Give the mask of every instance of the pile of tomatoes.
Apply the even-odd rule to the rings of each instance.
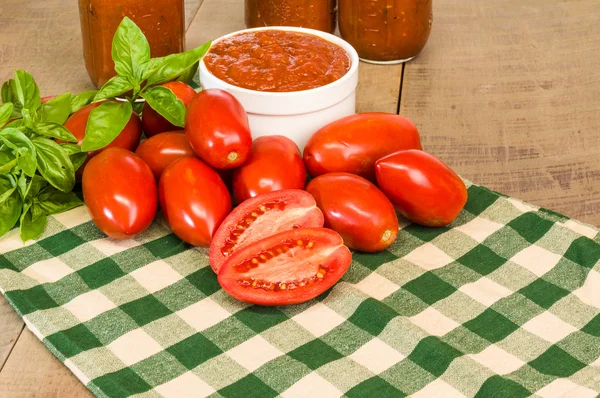
[[[461,179],[441,161],[422,151],[419,132],[408,119],[395,114],[367,113],[346,117],[320,129],[312,136],[302,154],[294,142],[282,135],[265,136],[252,140],[247,115],[240,103],[229,93],[215,89],[196,92],[183,82],[165,84],[187,106],[185,130],[178,130],[146,105],[141,120],[135,114],[116,140],[99,153],[90,153],[81,177],[84,199],[94,222],[105,234],[116,239],[129,239],[141,233],[153,222],[159,204],[170,227],[179,238],[195,246],[209,247],[210,264],[223,288],[238,300],[264,305],[296,304],[312,299],[330,288],[344,275],[353,260],[349,249],[370,253],[384,250],[395,241],[398,231],[397,211],[412,222],[431,227],[443,226],[453,222],[467,201],[467,190]],[[95,103],[72,115],[65,125],[77,138],[83,138],[87,118]],[[149,137],[138,146],[142,131]],[[308,174],[312,179],[306,186]],[[239,205],[233,209],[233,200]]]

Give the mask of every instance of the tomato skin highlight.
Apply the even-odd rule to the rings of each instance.
[[[170,227],[179,238],[188,243],[195,246],[208,247],[217,229],[223,220],[230,212],[232,208],[230,195],[225,185],[217,173],[198,158],[188,157],[177,160],[168,166],[162,174],[159,183],[159,199],[162,211]]]
[[[150,169],[142,159],[130,151],[120,148],[108,148],[90,160],[83,174],[82,185],[84,200],[93,221],[100,230],[110,237],[116,239],[129,239],[145,231],[152,223],[157,210],[157,190],[153,175]]]
[[[126,149],[130,151],[135,151],[139,144],[142,132],[142,128],[140,120],[136,113],[133,112],[127,124],[117,137],[108,145],[104,148],[93,151],[87,152],[87,158],[83,165],[77,170],[76,175],[77,179],[81,179],[84,169],[91,158],[106,149],[116,147]],[[103,101],[87,105],[75,112],[65,121],[64,126],[78,139],[77,143],[80,147],[84,139],[88,119],[92,110],[101,105]],[[64,141],[56,140],[60,143],[64,143]]]
[[[148,165],[151,169],[157,181],[164,170],[174,161],[184,157],[196,157],[195,153],[189,144],[183,130],[160,133],[142,142],[136,150],[136,154],[142,158]]]
[[[149,138],[163,132],[173,131],[182,128],[172,124],[146,103],[144,103],[142,114],[142,125],[145,136]],[[175,95],[183,104],[186,108],[197,92],[192,87],[185,83],[180,81],[174,81],[160,85],[163,87],[167,88],[172,91]]]
[[[252,145],[252,151],[247,161],[233,172],[233,194],[238,203],[264,193],[285,189],[304,189],[306,182],[306,172],[298,146],[290,138],[275,135],[273,136],[265,136],[255,139]]]
[[[322,212],[317,208],[314,198],[307,192],[296,189],[289,189],[263,194],[246,201],[232,211],[223,222],[216,232],[210,247],[209,254],[210,265],[217,274],[221,266],[232,253],[247,245],[276,233],[295,228],[312,228],[323,227],[324,221]]]
[[[320,295],[338,282],[348,269],[352,261],[350,250],[344,245],[341,237],[335,231],[324,228],[304,228],[285,231],[254,242],[233,253],[223,264],[218,275],[218,281],[222,288],[234,298],[249,303],[266,306],[273,306],[297,304],[308,301]],[[251,261],[257,259],[256,264]]]
[[[225,169],[239,167],[246,161],[251,152],[252,140],[246,112],[240,102],[232,95],[225,91],[218,89],[207,89],[198,93],[191,102],[187,108],[185,127],[186,135],[192,147],[199,157],[214,168]]]
[[[388,198],[373,184],[359,176],[348,173],[328,173],[315,178],[308,185],[306,189],[315,199],[325,218],[325,227],[333,229],[341,235],[345,244],[352,249],[369,253],[382,251],[391,245],[397,237],[398,231],[398,219],[394,207]]]
[[[346,172],[359,175],[373,182],[375,181],[375,174],[374,165],[377,160],[386,155],[403,149],[422,149],[418,130],[410,120],[400,115],[384,113],[363,113],[346,117],[336,121],[318,130],[309,140],[304,150],[303,158],[309,174],[313,177],[332,172]]]
[[[392,202],[398,211],[409,220],[420,225],[432,227],[438,227],[447,225],[454,221],[468,200],[468,192],[464,183],[456,173],[441,161],[432,155],[416,150],[399,151],[377,161],[376,166],[377,180],[380,188]]]

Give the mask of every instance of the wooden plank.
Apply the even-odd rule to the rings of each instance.
[[[29,330],[25,328],[13,351],[0,374],[0,396],[8,398],[33,397],[92,397],[92,395],[80,381],[73,376],[69,369],[57,360]]]
[[[0,370],[2,369],[12,351],[15,344],[24,327],[24,324],[16,313],[5,299],[1,296],[0,301]]]
[[[401,81],[402,65],[390,66],[380,66],[361,63],[359,67],[360,81],[357,90],[357,112],[364,112],[375,111],[396,113]],[[225,34],[245,28],[244,17],[243,0],[205,0],[197,16],[189,27],[187,34],[188,48],[198,46],[209,40],[213,40]]]
[[[600,225],[600,113],[598,98],[600,93],[600,43],[600,11],[596,0],[580,0],[565,2],[561,0],[495,0],[483,2],[475,0],[436,0],[434,4],[434,26],[430,41],[422,54],[405,67],[401,113],[415,121],[422,134],[425,149],[443,159],[464,176],[475,182],[596,225]]]

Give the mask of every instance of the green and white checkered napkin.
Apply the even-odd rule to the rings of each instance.
[[[468,205],[451,228],[431,229],[405,224],[392,248],[377,255],[355,254],[349,272],[331,291],[304,305],[275,308],[249,306],[232,299],[221,289],[208,263],[206,250],[193,249],[176,238],[162,222],[157,222],[139,239],[119,242],[110,240],[97,230],[83,207],[51,218],[43,238],[23,248],[15,230],[0,241],[0,288],[37,337],[98,397],[198,397],[210,395],[228,397],[339,397],[400,397],[412,394],[416,397],[562,397],[593,398],[600,392],[600,236],[597,229],[472,185]]]

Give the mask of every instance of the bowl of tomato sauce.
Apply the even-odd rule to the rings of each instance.
[[[336,120],[355,113],[356,92],[359,60],[358,55],[352,46],[341,38],[328,33],[311,29],[292,27],[267,27],[238,31],[215,40],[199,67],[199,78],[203,88],[218,88],[228,91],[239,100],[247,112],[253,137],[268,135],[283,135],[293,139],[302,151],[312,134],[322,127]]]

